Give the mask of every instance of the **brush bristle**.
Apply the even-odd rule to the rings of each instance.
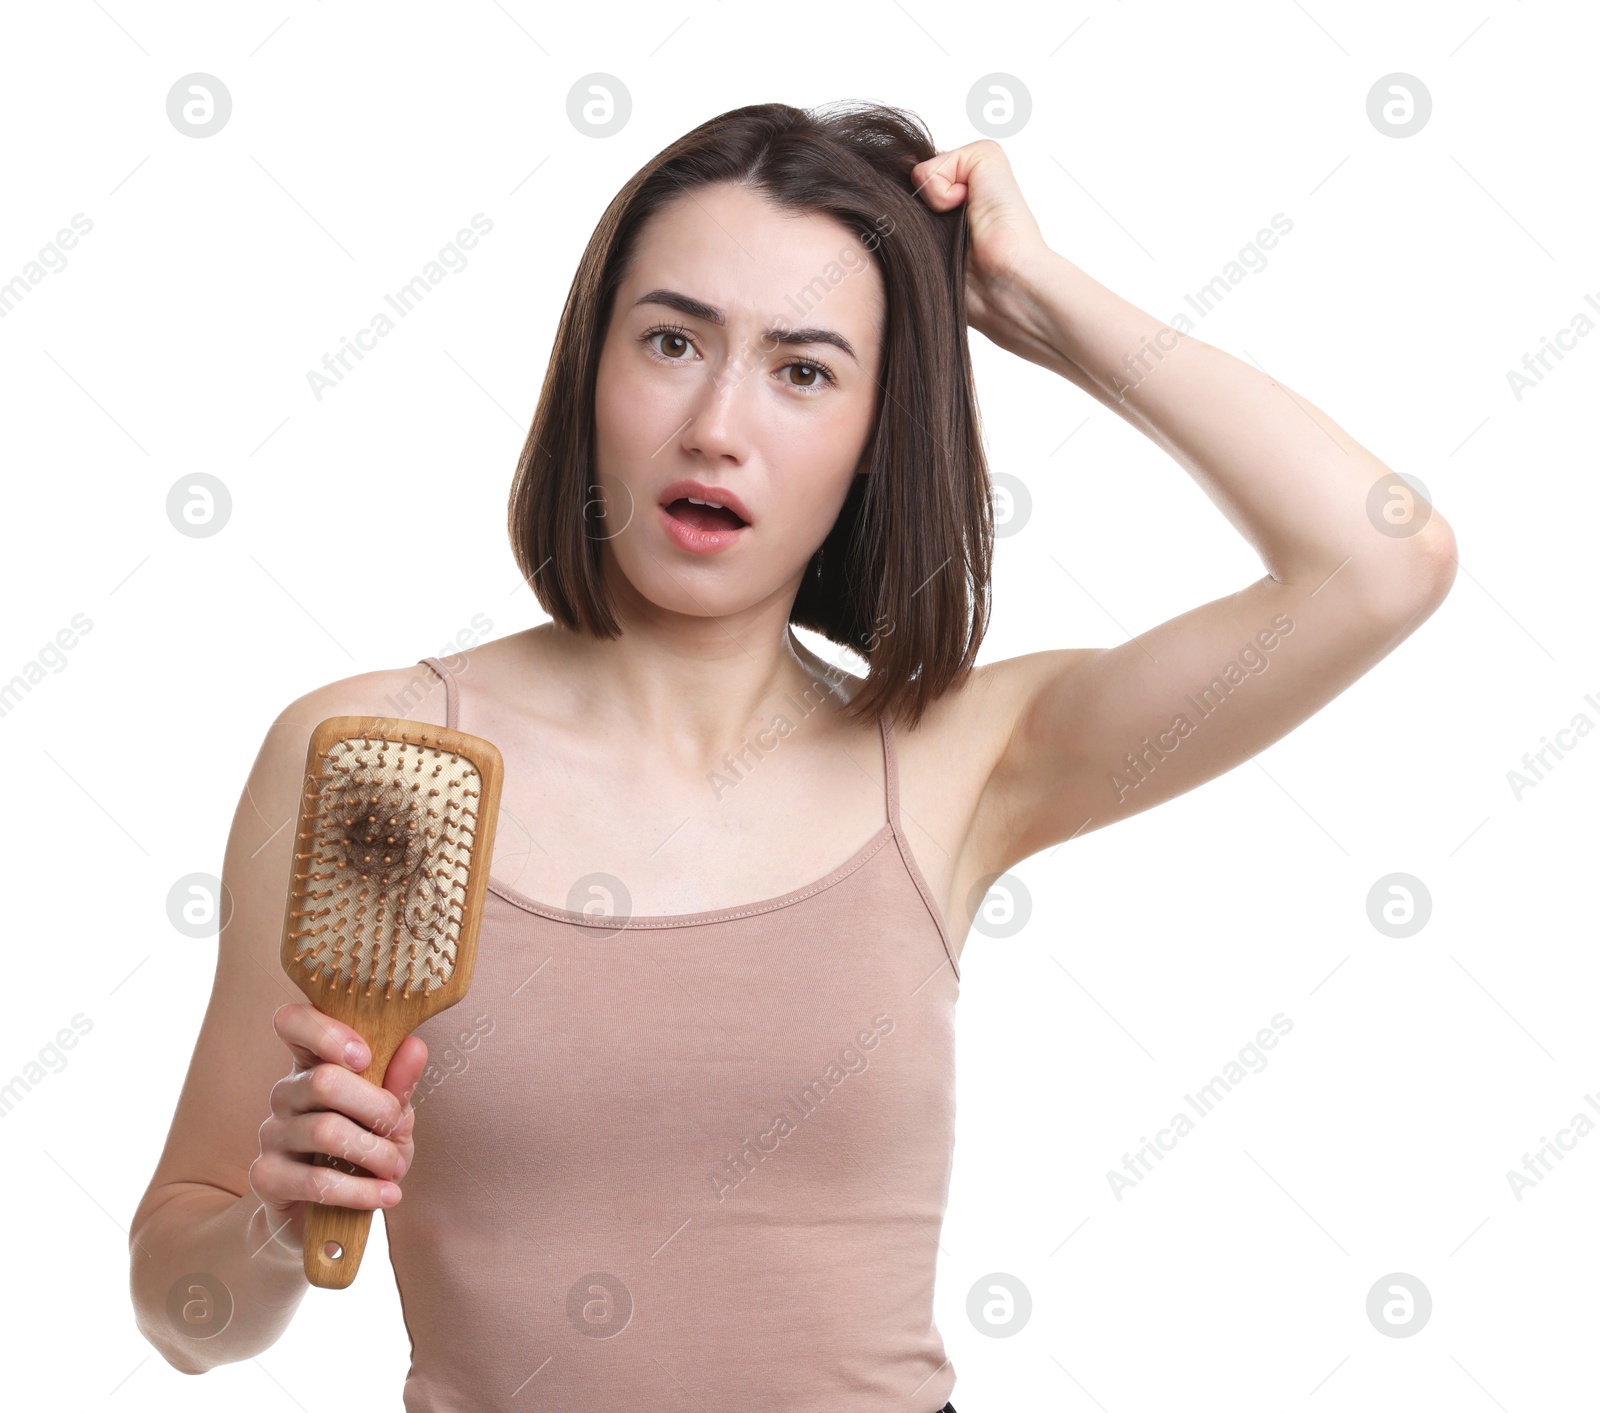
[[[447,982],[455,966],[481,791],[480,775],[470,760],[446,750],[363,736],[338,740],[323,754],[319,774],[306,780],[294,872],[295,959],[312,974],[353,991],[359,986],[388,998],[435,990]]]

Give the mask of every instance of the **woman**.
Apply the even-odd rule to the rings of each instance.
[[[364,674],[309,692],[276,720],[245,786],[224,866],[236,912],[222,937],[216,988],[161,1163],[134,1224],[133,1286],[142,1329],[172,1365],[194,1372],[260,1352],[282,1332],[301,1297],[304,1202],[382,1209],[413,1348],[407,1408],[716,1409],[938,1413],[956,1380],[932,1316],[933,1275],[952,1155],[954,1011],[963,938],[991,881],[1029,855],[1189,790],[1273,743],[1379,661],[1436,609],[1453,579],[1454,541],[1444,521],[1318,409],[1253,368],[1140,312],[1048,248],[992,140],[940,154],[916,120],[894,109],[767,104],[722,114],[663,151],[627,184],[600,221],[570,292],[510,501],[515,557],[553,621],[424,666]],[[492,738],[507,764],[499,833],[471,995],[403,1042],[378,1087],[358,1034],[294,999],[277,966],[278,928],[301,765],[310,728],[333,714],[400,714]],[[974,668],[987,620],[993,525],[964,328],[1075,383],[1171,453],[1258,550],[1265,576],[1116,647],[1050,650]],[[201,1339],[167,1316],[173,1284],[203,1271],[233,1311]],[[868,660],[865,678],[837,672],[801,644],[790,625],[814,628]],[[371,1178],[310,1165],[312,1152],[358,1159]]]

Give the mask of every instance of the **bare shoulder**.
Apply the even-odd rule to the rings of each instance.
[[[335,679],[304,692],[283,706],[270,726],[267,744],[303,750],[315,726],[329,717],[343,715],[373,715],[400,718],[437,726],[447,725],[448,689],[439,674],[421,660]],[[461,688],[469,685],[476,698],[514,697],[525,705],[539,698],[540,688],[558,680],[545,645],[549,635],[535,627],[447,653],[443,649],[433,655]]]
[[[406,718],[438,725],[445,724],[445,686],[436,673],[419,661],[415,664],[373,670],[327,682],[301,694],[281,708],[272,728],[309,737],[311,728],[328,717],[342,715],[373,715]]]
[[[250,838],[258,825],[279,823],[298,806],[307,749],[314,729],[324,720],[338,716],[380,716],[402,718],[433,725],[446,725],[446,692],[441,678],[419,661],[411,665],[377,669],[330,681],[304,692],[280,706],[260,740],[258,751],[244,787],[235,824],[237,837]]]
[[[548,727],[560,717],[559,703],[568,705],[573,685],[552,642],[551,624],[542,624],[454,651],[431,654],[452,682],[461,701],[471,700],[470,709],[458,705],[457,727],[470,731],[530,718]],[[412,663],[374,670],[331,681],[306,692],[283,708],[273,724],[273,733],[304,748],[318,722],[336,715],[379,715],[439,726],[447,725],[449,690],[443,677],[420,658]]]

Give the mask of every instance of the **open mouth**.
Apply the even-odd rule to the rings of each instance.
[[[748,523],[730,509],[681,496],[665,505],[666,512],[675,519],[698,530],[707,531],[726,531],[743,527]]]

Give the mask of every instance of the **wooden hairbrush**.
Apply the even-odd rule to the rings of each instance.
[[[280,955],[283,968],[318,1010],[357,1029],[369,1047],[371,1062],[362,1077],[380,1086],[398,1044],[424,1020],[462,1000],[470,985],[491,859],[503,770],[502,756],[491,741],[455,730],[386,716],[342,716],[321,721],[309,741]],[[373,1211],[308,1202],[305,1209],[304,1270],[313,1286],[345,1289],[359,1272]],[[312,1162],[361,1177],[374,1174],[345,1159],[318,1154]]]

